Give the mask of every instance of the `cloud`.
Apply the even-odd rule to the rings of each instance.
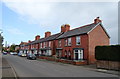
[[[23,35],[24,33],[19,30],[20,29],[14,28],[10,28],[6,30],[8,31],[8,32],[15,35]]]
[[[96,18],[98,15],[103,21],[104,27],[106,28],[110,35],[112,39],[111,38],[112,42],[110,43],[117,43],[117,38],[118,36],[115,37],[114,34],[116,35],[117,31],[115,31],[117,29],[118,25],[117,19],[118,15],[117,3],[107,3],[103,2],[99,3],[95,3],[83,2],[84,3],[79,2],[75,3],[76,2],[63,2],[59,0],[57,1],[59,2],[54,2],[56,0],[50,0],[53,1],[53,2],[48,2],[47,0],[43,1],[45,0],[3,0],[3,1],[7,7],[8,7],[12,10],[20,15],[20,19],[25,21],[31,24],[38,24],[40,28],[49,29],[51,31],[53,30],[55,32],[57,31],[52,28],[56,29],[60,28],[60,25],[65,24],[67,24],[66,23],[71,25],[71,28],[73,28],[81,26],[85,24],[89,24],[89,23],[93,22],[94,18]],[[16,29],[13,30],[19,34],[21,34],[21,32],[17,32]],[[114,31],[111,29],[109,28],[115,28],[115,30]],[[88,0],[90,1],[92,0]]]

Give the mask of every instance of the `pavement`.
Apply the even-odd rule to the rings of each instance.
[[[17,79],[17,75],[15,71],[11,65],[9,64],[5,58],[2,58],[2,79]]]
[[[88,69],[91,70],[98,72],[106,73],[111,74],[118,75],[119,79],[120,79],[120,71],[114,70],[103,69],[99,69],[95,67],[97,66],[94,64],[90,64],[92,65],[82,65],[79,67],[83,67]],[[38,59],[36,60],[42,61],[54,63],[64,64],[65,66],[66,63],[57,62],[53,61],[49,61],[44,59]],[[71,63],[71,65],[72,65],[72,64]]]
[[[88,68],[97,72],[101,72],[111,74],[118,75],[120,78],[120,71],[115,70],[103,69],[97,68],[95,64],[90,64],[92,65],[86,65],[82,66]]]

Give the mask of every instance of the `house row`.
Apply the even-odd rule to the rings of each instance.
[[[30,40],[27,42],[21,42],[20,47],[20,52],[27,53],[33,53],[39,56],[56,56],[57,58],[69,60],[86,60],[88,63],[89,64],[95,63],[95,47],[98,45],[109,45],[109,40],[110,38],[108,34],[102,24],[102,21],[101,21],[98,16],[95,20],[94,18],[94,22],[90,24],[79,27],[74,29],[70,29],[70,25],[68,24],[62,25],[61,28],[61,32],[52,35],[50,31],[45,32],[45,36],[42,38],[41,39],[40,35],[35,36],[35,40],[34,41],[30,41]]]

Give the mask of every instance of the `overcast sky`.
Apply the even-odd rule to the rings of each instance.
[[[6,41],[10,44],[15,43],[15,44],[19,44],[22,41],[34,40],[35,35],[39,35],[42,37],[44,37],[44,32],[49,31],[51,31],[53,35],[54,34],[60,32],[60,28],[62,24],[66,24],[66,23],[71,25],[71,29],[73,28],[80,27],[80,26],[92,23],[95,18],[99,16],[102,21],[103,25],[110,36],[110,43],[113,44],[118,44],[118,2],[89,2],[91,1],[87,2],[81,2],[77,1],[77,2],[72,1],[67,2],[69,1],[64,2],[59,0],[57,0],[57,3],[55,0],[50,2],[46,1],[41,2],[41,0],[2,0],[2,27],[0,27],[3,31],[4,39],[5,37],[4,41]]]

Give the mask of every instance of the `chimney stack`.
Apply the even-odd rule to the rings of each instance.
[[[63,24],[61,27],[61,32],[65,32],[65,28]]]
[[[29,43],[32,41],[28,40],[28,44]]]
[[[35,35],[35,40],[39,40],[40,38],[40,36],[38,34],[36,37]]]
[[[94,18],[94,23],[96,24],[100,22],[102,22],[99,18],[98,16],[95,20]]]
[[[66,32],[70,30],[70,25],[68,24],[64,24],[66,25],[62,25],[61,28],[61,32]]]
[[[45,32],[45,38],[51,36],[51,32],[50,31],[46,31],[48,32]]]

